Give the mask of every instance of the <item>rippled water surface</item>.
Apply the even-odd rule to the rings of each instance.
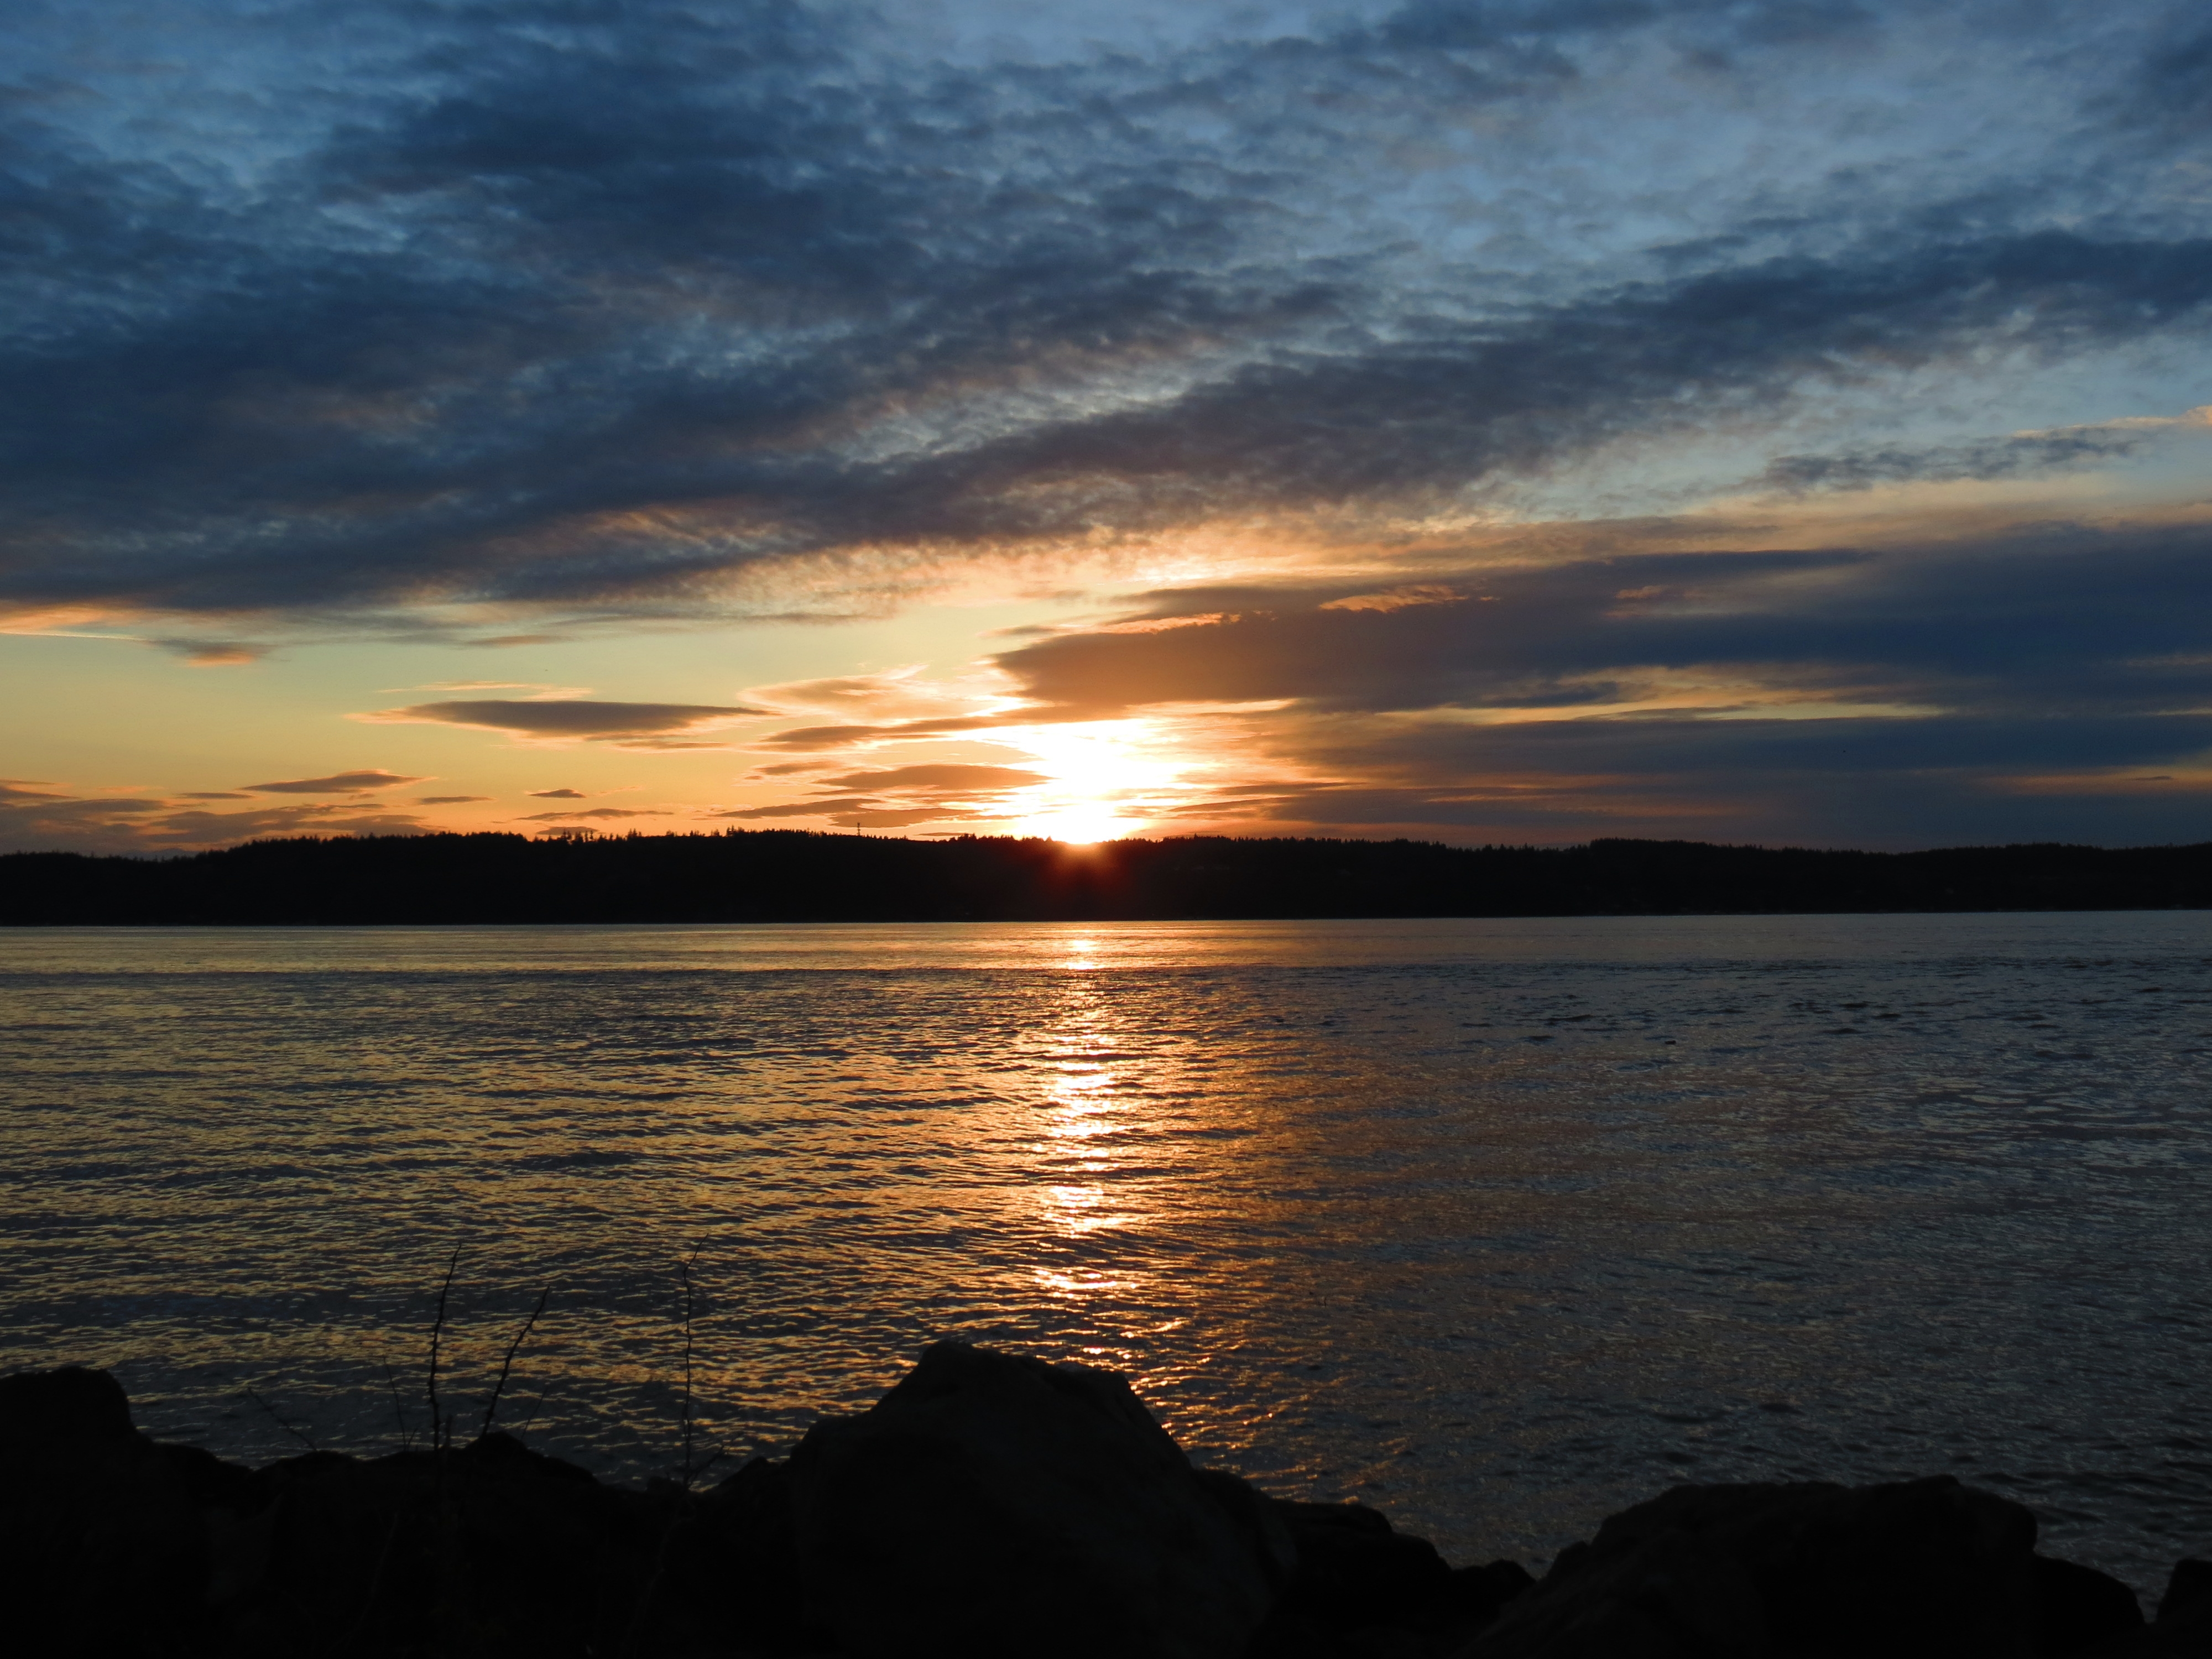
[[[414,1433],[434,1290],[457,1242],[448,1398],[476,1402],[540,1285],[553,1292],[501,1410],[533,1440],[616,1476],[664,1470],[679,1455],[680,1258],[695,1252],[697,1432],[737,1455],[787,1443],[815,1414],[871,1400],[932,1337],[951,1333],[1121,1368],[1187,1445],[1290,1495],[1361,1497],[1463,1558],[1543,1559],[1607,1513],[1678,1480],[1954,1473],[2033,1504],[2052,1545],[2154,1590],[2172,1558],[2212,1543],[2211,915],[2154,915],[854,927],[84,931],[0,933],[7,1363],[110,1365],[152,1431],[255,1459],[298,1449],[278,1419],[323,1444],[376,1451],[397,1441],[394,1378]]]

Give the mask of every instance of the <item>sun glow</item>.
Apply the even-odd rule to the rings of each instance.
[[[1055,814],[1024,817],[1015,825],[1019,834],[1041,836],[1071,844],[1091,844],[1117,838],[1136,827],[1137,821],[1121,817],[1104,806],[1076,809]]]
[[[1133,720],[1023,729],[1006,737],[1032,756],[1034,767],[1050,780],[1013,797],[1013,831],[1081,845],[1114,839],[1139,829],[1149,817],[1145,798],[1170,782],[1179,770],[1176,763],[1153,750],[1150,722]]]

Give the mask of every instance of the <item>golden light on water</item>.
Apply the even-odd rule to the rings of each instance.
[[[1041,1106],[1040,1134],[1032,1152],[1037,1161],[1036,1202],[1040,1218],[1052,1232],[1068,1243],[1103,1253],[1099,1266],[1039,1263],[1038,1284],[1056,1297],[1074,1299],[1129,1291],[1135,1280],[1107,1263],[1110,1236],[1140,1222],[1123,1168],[1132,1132],[1145,1129],[1144,1114],[1127,1095],[1126,1080],[1111,1062],[1119,1048],[1114,1010],[1092,981],[1079,994],[1082,1009],[1059,1042]],[[1103,965],[1100,938],[1079,932],[1062,940],[1060,967],[1087,971]]]
[[[149,1431],[257,1462],[295,1450],[246,1387],[337,1449],[380,1455],[398,1431],[385,1365],[419,1365],[446,1250],[466,1244],[449,1340],[455,1395],[489,1386],[536,1290],[557,1273],[553,1309],[519,1358],[513,1424],[536,1443],[623,1480],[669,1467],[685,1333],[672,1261],[699,1244],[702,1431],[738,1452],[779,1455],[824,1413],[863,1409],[939,1334],[1120,1370],[1187,1447],[1292,1496],[1387,1505],[1463,1559],[1494,1559],[1507,1508],[1527,1553],[1556,1549],[1687,1448],[1714,1474],[1833,1454],[1838,1431],[1866,1432],[1868,1479],[1889,1465],[1899,1387],[1936,1399],[1946,1357],[1923,1340],[1939,1323],[1990,1351],[2051,1316],[2049,1284],[2079,1285],[2081,1346],[2130,1344],[2155,1377],[2187,1370],[2189,1337],[2126,1316],[2144,1273],[2185,1284],[2210,1249],[2190,1163],[2191,1039],[2169,1007],[2204,952],[2191,915],[1558,919],[1513,921],[762,926],[735,928],[110,931],[0,940],[17,1117],[10,1330],[18,1364],[120,1366]],[[2171,1390],[2116,1391],[2108,1366],[2054,1407],[2040,1371],[2004,1374],[1947,1433],[1985,1468],[2078,1455],[2077,1422],[2121,1419],[2120,1481],[2177,1431]],[[2111,1253],[2029,1231],[2019,1274],[1960,1278],[1945,1267],[1984,1235],[1932,1232],[1931,1189],[1972,1221],[2008,1216],[2022,1168],[2114,1231]],[[2172,1533],[2108,1523],[2100,1547],[2147,1580],[2167,1570]],[[1843,1036],[1828,1030],[1844,1000],[1910,1012],[1928,1036]],[[1703,1401],[1688,1427],[1618,1400]],[[1808,1392],[1814,1409],[1719,1431]],[[1941,1139],[1919,1164],[1899,1148],[1934,1124]]]

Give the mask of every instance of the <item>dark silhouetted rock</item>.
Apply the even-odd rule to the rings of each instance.
[[[377,1652],[569,1655],[659,1650],[644,1638],[684,1611],[673,1595],[663,1598],[653,1571],[668,1540],[686,1518],[686,1504],[603,1486],[585,1472],[497,1435],[456,1452],[407,1451],[368,1460],[324,1451],[279,1462],[259,1472],[270,1502],[263,1571],[238,1583],[225,1606],[224,1650],[245,1659],[270,1659],[315,1650],[331,1629],[351,1632],[350,1645]]]
[[[1397,1534],[1382,1513],[1357,1503],[1331,1504],[1284,1503],[1279,1506],[1297,1549],[1297,1570],[1286,1600],[1296,1610],[1333,1629],[1389,1625],[1424,1628],[1449,1598],[1455,1582],[1451,1570],[1427,1540]]]
[[[1534,1577],[1518,1562],[1501,1559],[1481,1566],[1471,1565],[1455,1570],[1455,1597],[1464,1618],[1471,1620],[1475,1629],[1486,1627],[1500,1616],[1507,1606],[1534,1585]]]
[[[155,1656],[189,1651],[204,1635],[208,1550],[205,1527],[184,1480],[159,1450],[133,1428],[125,1391],[105,1372],[72,1367],[0,1378],[0,1594],[12,1625],[52,1624],[54,1652]]]
[[[227,1462],[203,1449],[176,1443],[157,1443],[154,1449],[192,1503],[203,1510],[219,1509],[242,1515],[259,1509],[266,1500],[257,1473],[243,1466]]]
[[[2045,1659],[2070,1659],[2142,1628],[2145,1622],[2135,1592],[2121,1581],[2085,1565],[2039,1555],[2031,1563],[2039,1655]]]
[[[835,1635],[810,1617],[799,1591],[800,1576],[793,1526],[791,1468],[788,1462],[755,1458],[722,1482],[705,1503],[693,1505],[668,1550],[666,1571],[672,1607],[695,1607],[709,1612],[708,1620],[696,1629],[684,1627],[680,1615],[671,1614],[660,1625],[665,1650],[690,1654],[723,1651],[732,1641],[746,1655],[814,1655],[835,1651]]]
[[[1117,1374],[941,1342],[867,1413],[817,1424],[792,1457],[799,1566],[812,1607],[856,1659],[1051,1653],[1062,1659],[1224,1659],[1242,1652],[1293,1565],[1289,1540],[1256,1492],[1200,1478]]]
[[[89,1449],[118,1446],[134,1441],[136,1434],[125,1392],[112,1376],[103,1370],[72,1366],[44,1372],[24,1372],[0,1377],[0,1432],[12,1447],[35,1440],[53,1449],[80,1455]]]
[[[1565,1552],[1540,1585],[1511,1562],[1456,1570],[1367,1506],[1279,1502],[1229,1473],[1195,1470],[1116,1375],[940,1343],[870,1412],[820,1423],[787,1462],[754,1459],[706,1495],[672,1480],[625,1491],[500,1433],[459,1449],[362,1458],[324,1450],[252,1470],[138,1433],[114,1379],[81,1367],[0,1378],[0,1583],[15,1634],[50,1630],[38,1651],[135,1659],[289,1659],[301,1654],[664,1659],[984,1659],[1047,1653],[1059,1659],[2212,1659],[2212,1562],[2181,1562],[2149,1626],[2127,1587],[2089,1568],[2036,1556],[2028,1511],[1946,1478],[1853,1489],[1823,1484],[1679,1488],[1606,1521],[1593,1540]]]
[[[1812,1659],[1812,1656],[2025,1659],[2037,1652],[2032,1561],[2036,1522],[2023,1507],[1942,1478],[1850,1489],[1827,1484],[1680,1487],[1605,1522],[1594,1541],[1565,1551],[1550,1572],[1467,1650],[1473,1659]]]
[[[2156,1616],[2160,1623],[2212,1605],[2212,1561],[2186,1558],[2174,1565],[2158,1607]]]
[[[1253,1650],[1255,1659],[1295,1659],[1373,1651],[1444,1654],[1488,1625],[1505,1604],[1534,1583],[1526,1571],[1510,1561],[1452,1571],[1427,1540],[1397,1533],[1381,1512],[1357,1503],[1316,1504],[1279,1501],[1275,1508],[1297,1547],[1297,1570]]]
[[[2212,1562],[2185,1559],[2174,1567],[2153,1623],[2089,1650],[2094,1659],[2212,1659]]]

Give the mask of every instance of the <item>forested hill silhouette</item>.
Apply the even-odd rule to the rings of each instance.
[[[26,852],[0,856],[0,924],[309,924],[1190,919],[2018,910],[2212,908],[2212,843],[2115,849],[2045,843],[1889,854],[1610,839],[1571,847],[1453,847],[1427,842],[1192,837],[1073,847],[1041,839],[963,837],[942,842],[765,830],[710,834],[533,839],[505,834],[279,839],[168,859]]]

